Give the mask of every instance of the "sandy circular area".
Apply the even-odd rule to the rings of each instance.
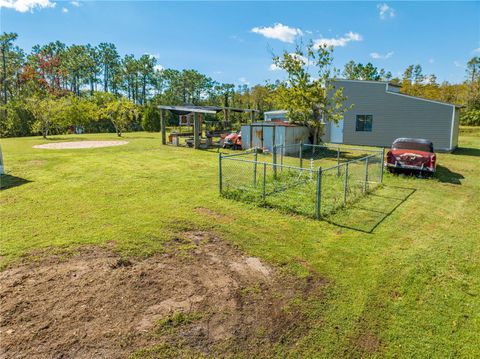
[[[92,148],[107,147],[124,145],[128,143],[127,141],[76,141],[72,142],[61,142],[38,145],[33,146],[33,148],[48,149],[75,149]]]

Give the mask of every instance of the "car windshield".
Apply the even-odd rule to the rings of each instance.
[[[392,145],[393,149],[402,149],[415,150],[427,152],[434,152],[432,143],[424,143],[412,141],[400,141],[402,142],[397,142]]]

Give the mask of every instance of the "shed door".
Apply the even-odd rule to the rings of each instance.
[[[275,127],[273,126],[264,126],[263,129],[263,148],[267,149],[269,151],[273,151],[274,139],[274,133]]]
[[[252,140],[251,138],[253,148],[262,148],[263,146],[263,126],[252,126]]]
[[[343,143],[343,135],[344,121],[342,118],[336,125],[332,122],[330,122],[330,127],[331,125],[330,131],[331,135],[329,140],[333,143]]]

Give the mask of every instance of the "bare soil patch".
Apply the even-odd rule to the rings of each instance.
[[[75,149],[94,148],[107,147],[124,145],[128,143],[127,141],[73,141],[71,142],[60,142],[52,143],[37,145],[33,146],[33,148],[42,149]]]
[[[199,207],[195,209],[198,214],[203,215],[219,221],[228,223],[233,221],[233,218],[224,214],[219,213],[210,209],[202,207]]]
[[[146,259],[124,259],[109,250],[95,247],[85,249],[80,254],[67,258],[49,256],[39,262],[23,264],[0,272],[0,333],[1,339],[0,358],[124,358],[137,351],[137,356],[162,357],[182,357],[204,355],[216,357],[229,355],[260,356],[269,357],[277,344],[292,345],[297,337],[308,329],[308,320],[304,310],[308,307],[309,299],[322,297],[325,281],[314,276],[304,280],[285,274],[254,257],[247,257],[235,247],[205,232],[189,232],[169,245],[166,252]]]

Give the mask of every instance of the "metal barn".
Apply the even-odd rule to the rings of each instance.
[[[303,126],[299,126],[283,122],[268,121],[266,122],[258,122],[247,125],[241,126],[242,140],[242,149],[261,148],[267,151],[273,151],[273,145],[289,145],[301,143],[310,143],[309,136],[309,129]],[[288,147],[286,147],[285,154],[288,154]],[[291,150],[296,151],[293,146]]]

